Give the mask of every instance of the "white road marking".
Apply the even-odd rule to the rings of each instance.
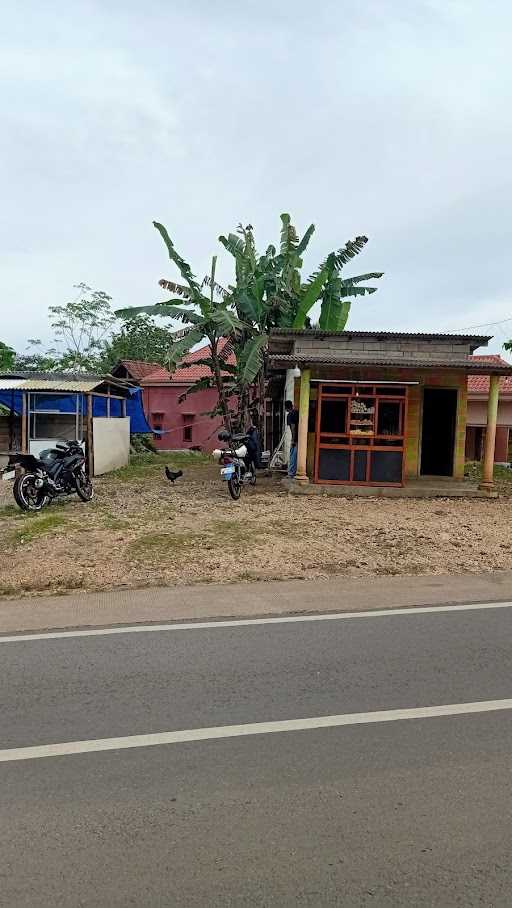
[[[147,734],[15,748],[0,750],[0,762],[8,762],[97,752],[214,740],[235,737],[312,730],[345,726],[390,722],[395,721],[465,715],[512,709],[512,699],[492,700],[404,709],[385,710],[297,719],[216,727],[211,727]]]
[[[22,633],[0,637],[0,643],[20,643],[32,641],[138,633],[215,629],[265,625],[355,619],[370,619],[380,617],[406,616],[435,613],[459,612],[509,608],[512,607],[512,601],[504,602],[438,606],[410,607],[353,612],[337,612],[276,617],[224,620],[201,622],[176,623],[123,626],[37,633]]]

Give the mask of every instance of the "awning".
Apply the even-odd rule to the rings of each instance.
[[[269,356],[270,365],[275,369],[280,368],[290,368],[296,365],[301,366],[335,366],[343,368],[375,367],[414,370],[431,370],[463,371],[467,374],[500,375],[512,375],[512,366],[508,366],[489,363],[478,363],[473,361],[468,357],[457,357],[434,360],[428,357],[410,359],[399,354],[380,356],[349,354],[297,353],[293,354],[277,353]]]

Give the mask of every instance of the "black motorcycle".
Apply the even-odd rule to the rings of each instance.
[[[15,471],[13,494],[18,506],[24,511],[40,511],[54,499],[76,493],[83,502],[91,501],[93,494],[93,486],[86,469],[85,455],[80,444],[75,441],[70,441],[51,449],[43,450],[37,458],[31,454],[11,453],[5,472]]]

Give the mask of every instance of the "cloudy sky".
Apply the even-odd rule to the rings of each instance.
[[[512,190],[512,68],[509,60],[512,7],[508,0],[357,0],[122,0],[27,0],[3,7],[0,43],[1,169],[0,338],[23,350],[27,336],[48,339],[47,306],[67,303],[80,280],[109,293],[117,306],[146,304],[163,298],[156,281],[163,276],[175,277],[151,220],[165,223],[179,250],[202,276],[212,253],[219,252],[220,275],[229,281],[231,263],[216,238],[241,222],[254,224],[260,247],[278,239],[279,213],[288,210],[302,230],[312,221],[317,225],[306,264],[312,268],[321,257],[359,233],[371,239],[352,271],[385,270],[378,294],[352,304],[351,328],[449,331],[511,319],[488,330],[496,335],[494,350],[512,333],[512,306],[509,296]]]

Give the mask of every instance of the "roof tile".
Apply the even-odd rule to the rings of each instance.
[[[135,380],[140,381],[145,379],[152,380],[160,380],[165,381],[169,380],[170,374],[161,364],[143,361],[125,360],[120,360],[121,363]]]
[[[489,391],[489,375],[470,375],[468,378],[468,394],[488,395]],[[502,366],[510,366],[500,355],[478,355],[471,359],[482,364],[491,363]],[[500,392],[503,394],[512,394],[512,376],[503,376],[500,382]]]
[[[211,373],[207,366],[201,364],[193,365],[198,360],[208,358],[211,354],[211,349],[209,344],[207,344],[197,350],[189,354],[184,358],[183,363],[191,363],[192,365],[185,367],[179,367],[171,374],[171,383],[181,383],[190,385],[200,378],[208,377]],[[236,360],[234,353],[230,352],[226,359],[227,365],[236,365]],[[223,351],[228,341],[225,337],[219,343],[219,352]]]

